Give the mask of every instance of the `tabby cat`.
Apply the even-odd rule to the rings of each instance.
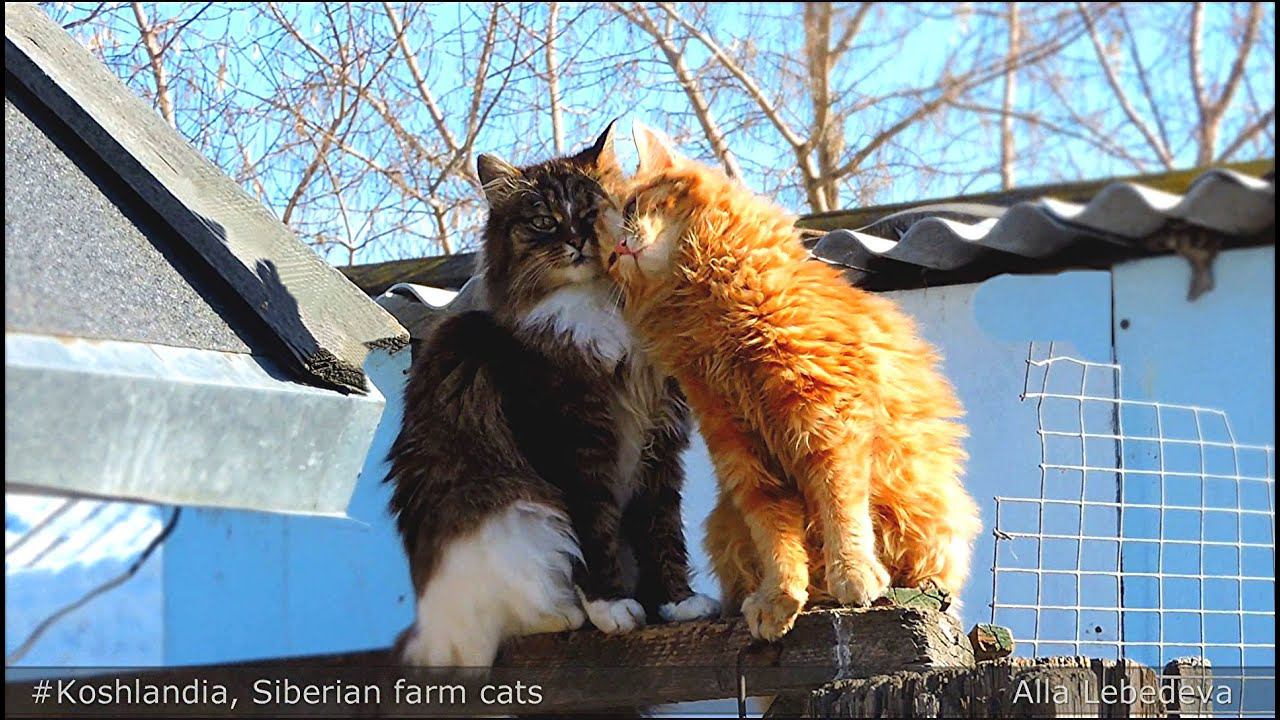
[[[712,456],[719,480],[719,501],[707,521],[706,543],[728,607],[740,607],[754,636],[771,640],[786,634],[809,599],[865,607],[890,586],[934,585],[958,593],[967,575],[972,542],[979,529],[976,506],[961,484],[964,428],[956,419],[963,413],[932,348],[918,337],[912,320],[888,300],[851,287],[833,267],[809,260],[791,216],[716,170],[679,156],[661,136],[637,123],[635,135],[641,163],[637,175],[618,188],[600,216],[599,238],[610,272],[624,288],[624,315],[654,361],[679,379]]]
[[[489,667],[504,639],[518,635],[577,629],[587,619],[603,632],[628,632],[652,617],[674,622],[718,613],[716,601],[691,592],[681,517],[682,453],[688,442],[688,411],[675,383],[657,372],[636,349],[617,308],[617,292],[603,272],[593,228],[604,177],[617,172],[610,126],[590,148],[572,156],[518,169],[488,154],[478,157],[478,171],[489,206],[481,263],[490,311],[469,311],[445,318],[426,341],[406,387],[404,424],[391,450],[392,507],[407,553],[417,598],[417,619],[400,640],[402,660],[412,665]]]

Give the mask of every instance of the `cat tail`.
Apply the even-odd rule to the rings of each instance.
[[[572,577],[573,564],[582,562],[581,550],[564,511],[540,502],[518,500],[493,511],[471,530],[453,537],[442,546],[439,561],[417,597],[415,625],[406,633],[399,653],[401,661],[409,665],[458,668],[489,668],[505,640],[522,635],[578,629],[586,619],[579,605]]]

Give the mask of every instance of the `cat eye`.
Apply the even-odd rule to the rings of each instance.
[[[549,216],[544,215],[540,215],[534,217],[530,222],[530,226],[535,230],[541,232],[548,232],[556,228],[557,224],[555,220]]]

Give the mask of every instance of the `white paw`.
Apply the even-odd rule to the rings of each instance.
[[[564,630],[578,630],[586,621],[586,616],[582,609],[576,605],[571,605],[560,608],[560,614],[565,620]]]
[[[404,665],[444,668],[486,668],[492,665],[496,656],[500,639],[496,634],[467,636],[460,635],[442,637],[421,632],[407,642],[402,652],[401,660]]]
[[[588,601],[584,604],[588,618],[595,627],[608,634],[626,633],[645,626],[645,612],[640,604],[633,599],[628,599]]]
[[[695,594],[678,603],[665,603],[659,607],[659,615],[664,622],[682,622],[715,617],[720,614],[721,606],[717,600],[708,596],[700,594]]]

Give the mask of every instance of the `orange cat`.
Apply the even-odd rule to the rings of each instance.
[[[619,188],[596,222],[604,257],[612,253],[609,272],[624,290],[624,315],[655,360],[679,381],[697,418],[718,475],[720,500],[707,521],[706,545],[722,587],[725,608],[740,607],[754,636],[771,640],[786,634],[809,599],[865,607],[891,585],[913,587],[930,581],[958,593],[967,575],[972,541],[980,527],[976,506],[961,484],[964,427],[954,420],[963,413],[931,347],[918,338],[912,321],[889,301],[850,286],[835,268],[809,259],[790,216],[719,172],[678,155],[659,135],[637,123],[634,131],[640,159],[638,174]]]

